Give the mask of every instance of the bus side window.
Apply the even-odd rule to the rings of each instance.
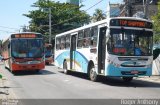
[[[60,41],[61,39],[60,38],[56,38],[56,50],[59,50],[60,48]]]
[[[89,47],[89,38],[85,38],[87,39],[83,39],[83,47]]]
[[[91,28],[91,30],[90,34],[91,32],[90,37],[91,37],[90,40],[90,46],[92,47],[96,47],[97,45],[97,41],[98,31],[98,27],[96,26]]]
[[[64,36],[62,37],[61,38],[61,44],[60,45],[61,49],[65,49],[65,41],[66,37]]]
[[[86,29],[84,31],[83,43],[83,47],[89,47],[90,37],[90,28]]]
[[[79,31],[81,32],[78,32],[78,40],[77,47],[80,48],[83,46],[83,31]]]
[[[66,49],[70,47],[70,35],[66,35]]]

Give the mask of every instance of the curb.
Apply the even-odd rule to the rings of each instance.
[[[149,76],[141,77],[136,77],[135,80],[141,80],[151,82],[160,83],[160,76],[159,75],[157,76],[158,75],[154,76],[156,75],[152,76],[148,77]]]

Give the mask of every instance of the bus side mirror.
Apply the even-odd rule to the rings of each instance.
[[[10,42],[8,45],[8,50],[10,47]]]
[[[160,48],[157,48],[153,50],[153,60],[154,60],[159,56],[160,52]]]

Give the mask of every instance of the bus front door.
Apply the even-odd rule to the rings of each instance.
[[[104,71],[102,72],[101,70],[105,70],[105,60],[106,56],[105,58],[106,54],[106,37],[105,39],[106,35],[106,31],[107,27],[101,27],[99,33],[99,38],[98,51],[98,73],[101,73],[99,74],[104,73]]]
[[[71,35],[71,41],[70,54],[70,70],[74,70],[75,68],[75,58],[76,44],[76,35],[78,34],[73,34],[75,35]]]

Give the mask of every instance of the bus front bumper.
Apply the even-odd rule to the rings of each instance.
[[[29,70],[40,70],[45,68],[45,62],[41,62],[43,63],[35,64],[17,64],[13,63],[12,66],[12,71],[16,71]]]

